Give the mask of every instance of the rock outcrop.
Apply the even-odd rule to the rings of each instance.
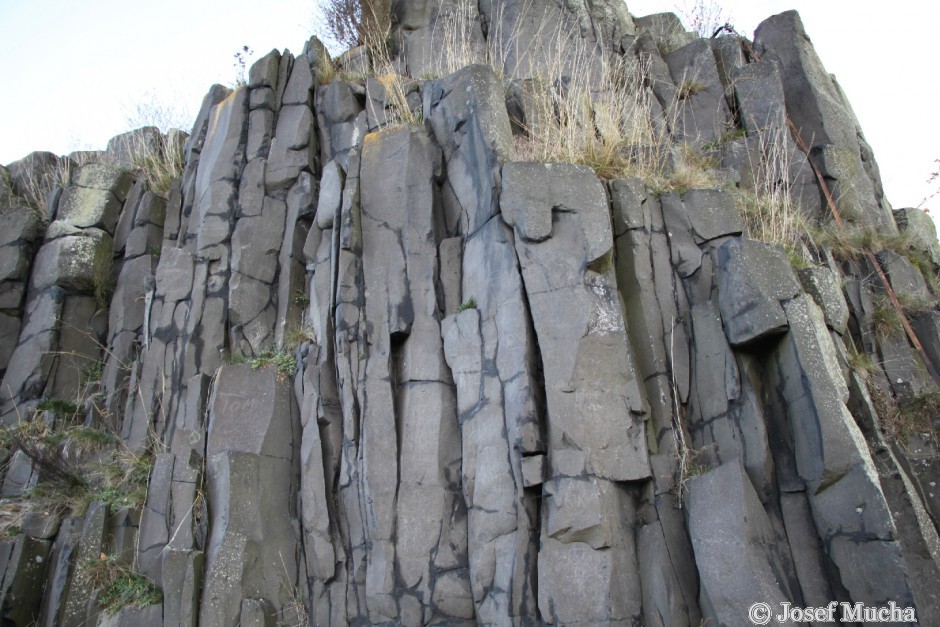
[[[795,11],[774,16],[759,26],[753,46],[737,37],[699,39],[668,14],[635,19],[618,3],[443,3],[434,8],[403,0],[395,5],[394,62],[419,80],[353,77],[366,52],[343,57],[352,71],[325,82],[326,49],[313,38],[298,55],[273,51],[255,63],[244,86],[211,88],[184,147],[182,176],[159,195],[133,167],[134,138],[123,135],[89,164],[39,153],[0,169],[0,415],[4,428],[1,518],[11,520],[0,543],[0,616],[10,625],[536,624],[647,625],[746,624],[751,604],[827,607],[831,602],[914,609],[921,625],[940,623],[939,387],[929,368],[940,368],[940,316],[936,304],[940,246],[916,210],[892,211],[881,190],[877,165],[844,95],[822,66]],[[615,175],[583,165],[516,159],[539,114],[531,105],[549,74],[559,94],[572,84],[567,52],[587,55],[590,91],[603,103],[611,59],[629,60],[646,106],[636,114],[646,127],[711,158],[725,184],[665,189],[651,177]],[[806,237],[793,249],[759,240],[741,190],[761,191],[758,165],[772,135],[784,164],[773,179],[808,223],[828,222],[823,179],[849,229],[866,227],[872,258]],[[108,463],[110,448],[146,467],[138,501],[114,494],[114,482],[77,470]],[[900,297],[924,303],[912,320],[922,351],[890,319],[874,262]],[[103,564],[160,591],[123,608],[111,604]],[[30,507],[62,484],[85,496],[84,506]],[[437,52],[460,33],[468,56],[459,70]],[[110,436],[105,448],[72,446],[78,429]],[[605,134],[601,106],[586,102],[582,122]],[[621,148],[633,163],[663,148],[652,143]],[[680,170],[690,159],[673,147],[659,174]],[[883,242],[909,232],[904,250]],[[788,117],[807,150],[788,131]]]

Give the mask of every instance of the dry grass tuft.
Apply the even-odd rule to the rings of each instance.
[[[760,241],[782,245],[798,263],[807,263],[813,260],[808,259],[803,244],[811,231],[810,222],[792,199],[790,191],[790,176],[791,168],[788,138],[784,129],[760,131],[756,132],[756,159],[752,151],[750,167],[752,182],[751,187],[738,189],[735,194],[738,206],[744,217],[748,236]]]
[[[139,177],[144,177],[151,191],[165,198],[173,181],[182,177],[184,166],[184,135],[174,129],[165,134],[161,134],[158,141],[154,142],[147,141],[143,134],[135,135],[135,142],[131,149],[131,162]]]
[[[684,79],[676,86],[676,96],[677,100],[682,101],[686,100],[706,89],[706,85],[699,81],[692,79]]]
[[[912,438],[919,437],[936,445],[940,444],[940,392],[925,392],[904,403],[898,404],[894,402],[883,403],[882,426],[886,435],[904,446],[908,446]]]
[[[98,605],[108,613],[112,614],[125,607],[131,605],[142,607],[159,603],[163,600],[162,592],[153,581],[124,564],[120,556],[101,553],[98,557],[79,565],[77,575],[86,585],[99,590]]]

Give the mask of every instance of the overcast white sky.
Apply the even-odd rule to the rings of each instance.
[[[40,148],[63,154],[79,148],[102,148],[110,137],[127,129],[127,111],[157,92],[162,106],[173,106],[192,119],[210,84],[234,82],[233,56],[244,44],[253,48],[255,60],[274,47],[299,52],[313,28],[316,0],[162,0],[158,3],[123,0],[0,0],[0,63],[4,97],[0,98],[0,163],[6,164]],[[750,36],[761,19],[788,9],[797,9],[827,69],[835,74],[850,100],[879,162],[888,197],[895,207],[914,206],[937,187],[925,183],[940,153],[940,124],[935,117],[940,96],[936,30],[940,20],[940,3],[921,0],[895,0],[888,4],[841,0],[726,0],[720,3],[738,30]],[[687,7],[695,0],[627,0],[628,8],[635,16]],[[926,205],[940,207],[940,196]]]

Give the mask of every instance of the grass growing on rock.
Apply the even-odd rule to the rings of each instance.
[[[14,513],[43,512],[66,516],[82,516],[91,502],[100,500],[113,508],[126,507],[141,508],[145,500],[154,457],[150,450],[137,453],[128,449],[111,430],[73,424],[78,414],[71,411],[77,407],[58,398],[40,404],[43,408],[32,417],[15,425],[0,428],[0,446],[14,454],[19,452],[28,459],[40,480],[20,497],[4,501],[0,508],[0,527],[10,527]],[[46,412],[54,412],[56,419],[47,421]]]
[[[273,367],[279,374],[291,377],[297,372],[297,362],[293,353],[285,350],[280,351],[268,350],[254,357],[238,356],[232,357],[229,361],[233,364],[248,364],[252,369],[256,370],[264,368]]]
[[[686,100],[699,93],[704,92],[707,86],[703,83],[694,79],[684,79],[676,86],[676,98],[680,101]]]
[[[81,565],[78,574],[85,584],[95,589],[99,589],[98,604],[105,612],[112,614],[123,608],[131,605],[142,607],[159,603],[163,600],[162,592],[152,580],[121,563],[119,556],[102,554]]]
[[[928,391],[920,394],[904,402],[899,403],[893,402],[889,403],[878,412],[882,417],[884,430],[887,436],[898,441],[902,445],[907,446],[912,438],[917,436],[930,441],[935,445],[940,444],[940,392],[934,391]]]
[[[804,242],[810,232],[810,221],[800,210],[799,206],[793,201],[789,184],[791,168],[790,153],[785,129],[755,132],[754,150],[749,153],[750,184],[733,190],[734,198],[745,222],[747,236],[753,239],[782,246],[787,252],[795,266],[804,266],[809,264]]]
[[[472,297],[465,302],[456,308],[455,313],[459,313],[466,310],[473,309],[477,309],[477,304],[474,298]]]
[[[52,399],[45,399],[39,402],[37,406],[37,410],[51,412],[60,416],[68,420],[77,417],[81,412],[81,408],[77,403],[62,399],[54,398]]]
[[[182,177],[184,166],[183,134],[176,130],[172,130],[165,134],[161,134],[155,141],[151,141],[142,135],[136,135],[134,144],[131,150],[131,162],[139,177],[145,179],[151,191],[166,198],[173,181]]]

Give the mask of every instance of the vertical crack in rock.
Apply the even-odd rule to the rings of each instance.
[[[538,606],[545,621],[553,622],[625,620],[640,613],[640,602],[628,589],[628,580],[619,569],[636,558],[632,537],[623,542],[622,519],[607,514],[620,509],[623,494],[614,482],[644,480],[651,476],[644,423],[648,408],[630,350],[620,297],[610,259],[613,236],[606,192],[590,170],[575,166],[510,163],[503,166],[503,189],[500,202],[503,219],[515,228],[515,246],[542,358],[547,405],[547,461],[538,566]],[[589,583],[577,573],[597,573],[600,577]]]

